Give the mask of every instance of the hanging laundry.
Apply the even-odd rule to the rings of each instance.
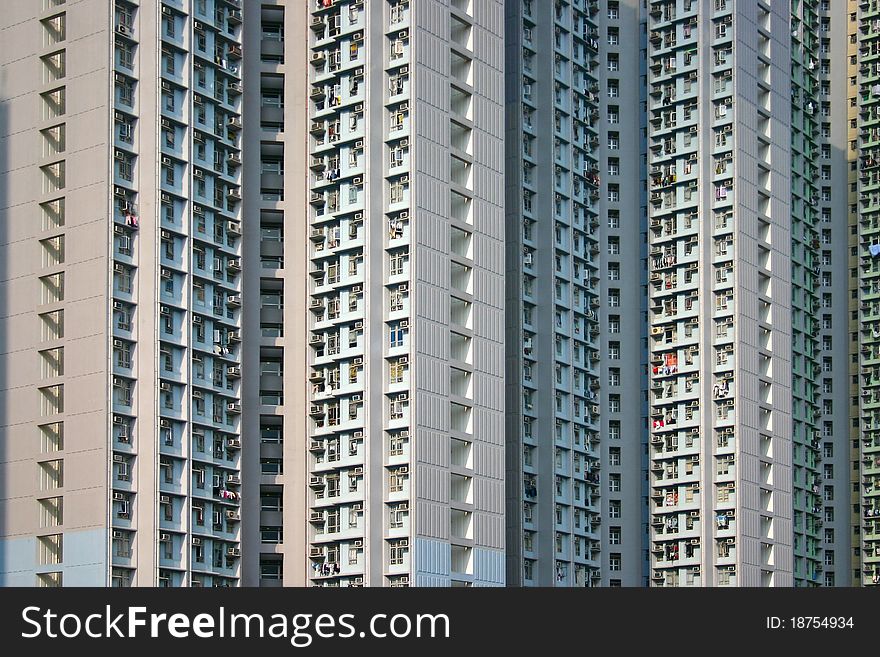
[[[872,244],[870,245],[869,246],[869,251],[872,257],[877,257],[880,253],[880,244]]]

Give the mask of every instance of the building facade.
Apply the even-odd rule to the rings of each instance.
[[[503,174],[502,170],[503,16],[500,1],[310,2],[308,49],[308,279],[307,363],[308,393],[307,517],[293,518],[307,526],[307,581],[319,586],[502,585],[504,581],[503,437],[497,429],[503,421]]]
[[[621,271],[635,268],[642,258],[640,196],[636,182],[640,180],[639,63],[631,44],[639,41],[639,4],[634,2],[524,2],[506,2],[506,69],[508,110],[506,114],[507,316],[507,578],[510,585],[572,586],[639,585],[642,575],[641,456],[645,426],[622,406],[641,397],[641,278]]]
[[[880,584],[878,377],[878,127],[880,7],[876,1],[545,0],[38,0],[6,4],[0,28],[0,584],[31,586],[867,586]]]
[[[848,8],[855,19],[850,25],[851,51],[859,66],[849,73],[857,79],[858,89],[849,93],[859,111],[854,120],[857,130],[850,130],[849,155],[857,175],[857,202],[852,198],[853,212],[849,214],[853,230],[851,267],[856,268],[853,320],[851,330],[858,335],[858,372],[854,373],[852,391],[853,399],[853,446],[851,457],[853,464],[851,533],[853,549],[851,585],[874,586],[880,584],[880,507],[877,500],[880,471],[880,437],[877,387],[880,382],[878,367],[880,332],[880,311],[877,256],[880,251],[880,211],[878,143],[880,139],[880,114],[877,109],[880,98],[880,66],[876,63],[880,50],[880,2],[851,2]]]
[[[241,7],[238,1],[113,2],[47,0],[39,3],[16,3],[4,17],[4,148],[13,155],[4,176],[3,370],[7,378],[3,387],[3,583],[48,585],[233,586],[240,577],[240,270]]]
[[[649,9],[649,307],[651,374],[651,583],[660,586],[792,586],[792,418],[791,281],[790,70],[789,8],[767,3],[738,3],[721,0],[651,1]]]

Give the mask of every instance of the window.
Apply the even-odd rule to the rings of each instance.
[[[609,421],[608,438],[611,440],[620,440],[620,430],[621,428],[620,421],[615,420]]]
[[[407,439],[399,433],[389,434],[389,456],[402,456],[404,453],[404,447],[407,443]]]
[[[42,536],[38,537],[38,544],[39,552],[38,557],[40,565],[53,565],[60,564],[63,560],[63,534],[51,534],[53,535]]]
[[[49,572],[47,573],[41,573],[37,574],[37,583],[38,587],[62,587],[62,572]]]
[[[404,345],[405,332],[400,322],[394,322],[389,327],[389,344],[390,348],[401,347]]]
[[[266,544],[278,544],[283,542],[283,528],[279,526],[260,526],[261,539],[261,543]]]
[[[398,360],[391,363],[389,367],[389,383],[395,384],[403,382],[405,373],[407,368],[400,360]]]
[[[260,459],[261,469],[261,473],[265,475],[279,475],[283,473],[283,461],[279,458],[271,458],[263,457]]]
[[[40,527],[53,527],[63,525],[63,497],[53,497],[39,500],[38,502],[40,510]]]
[[[284,41],[284,28],[283,23],[265,22],[262,25],[262,39],[269,41],[277,41],[279,42]]]
[[[60,488],[64,486],[63,475],[63,460],[58,459],[49,461],[38,463],[40,479],[40,490],[52,490]]]
[[[389,470],[388,476],[389,478],[389,492],[402,492],[404,489],[404,484],[406,480],[406,476],[405,472],[402,472],[400,468]]]
[[[117,63],[121,66],[128,69],[133,69],[133,46],[126,41],[121,39],[117,39],[116,43]]]
[[[260,567],[260,578],[267,580],[283,580],[283,561],[274,559],[272,560],[266,559],[265,561],[261,556]]]
[[[63,423],[58,422],[39,426],[41,449],[41,453],[48,453],[64,449],[63,430]]]
[[[399,529],[404,527],[404,522],[407,516],[406,505],[397,505],[390,510],[389,515],[389,528],[394,529]]]
[[[607,30],[607,41],[608,45],[615,46],[619,45],[619,29],[616,27],[609,27]]]
[[[405,251],[397,251],[389,255],[390,267],[390,275],[400,275],[404,273],[404,266],[408,257],[408,253]]]
[[[390,565],[403,565],[405,557],[408,553],[408,540],[401,540],[399,541],[394,541],[390,543],[390,554],[389,559]]]

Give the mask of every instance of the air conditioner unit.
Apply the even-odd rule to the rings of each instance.
[[[362,365],[363,363],[363,357],[358,357],[353,360],[353,364],[356,365]]]
[[[352,184],[356,186],[362,184],[364,180],[360,177],[356,177],[352,179]]]
[[[403,356],[398,359],[398,363],[401,364],[408,364],[408,358],[407,356]]]
[[[408,466],[403,466],[399,468],[398,468],[397,472],[400,474],[408,474]]]
[[[164,381],[160,383],[160,389],[163,391],[170,391],[171,389],[171,384]]]
[[[118,339],[114,339],[113,344],[114,348],[122,348],[125,346],[124,345],[123,341]]]
[[[112,422],[113,420],[113,424],[123,424],[125,421],[124,417],[120,415],[113,415]]]
[[[363,40],[363,34],[362,32],[358,32],[352,35],[352,41],[357,42],[359,42]]]
[[[200,546],[202,542],[200,537],[193,537],[192,540],[192,545],[195,546]]]
[[[163,15],[173,15],[171,8],[163,4],[161,10]]]
[[[355,142],[355,149],[363,148],[364,144],[363,140],[359,140]]]
[[[170,496],[168,495],[161,495],[160,498],[160,503],[163,504],[170,504],[171,500]]]
[[[114,454],[113,457],[113,462],[120,463],[124,461],[124,459],[122,455],[118,455]]]
[[[363,509],[363,503],[353,503],[351,506],[351,510],[354,511],[362,511]]]
[[[397,289],[398,291],[403,293],[408,292],[408,283],[403,283],[399,285]]]
[[[202,179],[204,178],[204,174],[203,170],[197,168],[193,170],[193,176],[198,179]]]
[[[171,313],[170,306],[160,306],[160,314],[167,315]],[[170,277],[170,271],[163,268],[162,273],[164,279]],[[168,272],[167,277],[164,273]]]
[[[194,324],[202,324],[203,320],[203,318],[199,315],[193,315],[192,322]]]
[[[124,532],[116,530],[115,529],[112,533],[112,538],[115,539],[120,539],[124,538],[125,534]]]
[[[160,542],[170,542],[171,538],[169,533],[161,533],[160,532],[159,537]]]
[[[119,492],[114,492],[113,495],[113,500],[116,501],[124,501],[126,498],[124,494]]]
[[[362,401],[363,398],[361,394],[355,394],[351,396],[350,400],[353,402],[358,402]]]
[[[124,83],[128,80],[127,79],[124,75],[117,73],[116,73],[114,77],[116,83]]]
[[[356,224],[357,223],[361,222],[363,219],[363,214],[362,212],[358,212],[354,214],[353,220]]]
[[[362,430],[358,430],[353,433],[353,438],[359,439],[363,438],[364,434]]]
[[[161,419],[160,422],[160,428],[171,428],[171,421],[167,419]]]
[[[399,324],[400,328],[403,329],[407,329],[409,326],[409,321],[407,320],[401,320]]]
[[[358,548],[362,548],[363,546],[363,540],[358,539],[360,540],[357,540],[353,541],[353,547]]]
[[[114,301],[113,304],[113,310],[118,311],[120,311],[124,309],[124,305],[123,303],[118,301]]]
[[[355,107],[355,113],[362,113],[364,110],[364,105],[362,104],[357,104]]]
[[[161,83],[161,87],[163,91],[171,91],[171,84],[168,82],[163,80]]]

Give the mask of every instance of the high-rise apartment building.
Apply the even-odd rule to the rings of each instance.
[[[307,235],[307,124],[308,27],[309,3],[277,2],[247,3],[244,7],[245,66],[242,149],[245,154],[242,180],[244,213],[254,220],[243,222],[243,293],[245,298],[243,328],[243,434],[250,438],[242,455],[243,497],[243,584],[272,586],[305,584],[306,497],[307,423],[306,327],[309,314],[306,309]]]
[[[792,584],[792,304],[791,279],[790,70],[789,7],[762,2],[740,3],[721,0],[651,1],[649,9],[649,262],[651,513],[651,581],[654,586],[788,586]]]
[[[239,582],[240,538],[240,256],[241,4],[238,0],[156,1],[41,0],[3,7],[3,143],[2,204],[2,412],[2,582],[21,585],[230,586]]]
[[[821,214],[819,190],[819,118],[822,114],[819,98],[819,22],[817,2],[805,0],[791,3],[790,24],[791,143],[790,158],[791,176],[790,233],[791,316],[792,474],[792,573],[795,586],[821,584],[822,554],[822,505],[820,491],[821,437],[819,433],[819,413],[823,400],[818,378],[822,345],[827,340],[820,335],[821,325],[819,314],[819,284],[822,280],[819,223]]]
[[[508,82],[506,123],[507,377],[507,580],[510,585],[572,586],[639,585],[642,580],[642,452],[644,425],[630,406],[642,397],[641,269],[633,266],[641,260],[640,130],[639,111],[640,94],[638,50],[630,47],[640,41],[638,2],[548,1],[506,2],[506,75]]]
[[[0,584],[44,586],[831,586],[880,584],[878,377],[878,130],[880,3],[860,0],[647,0],[35,0],[4,5],[0,32]]]
[[[856,175],[849,170],[848,151],[850,113],[855,117],[858,107],[850,107],[849,98],[855,96],[857,87],[851,77],[855,75],[856,65],[849,57],[849,33],[858,26],[850,20],[850,10],[841,11],[841,4],[825,0],[817,3],[819,15],[819,50],[814,59],[818,75],[819,154],[816,163],[819,169],[818,196],[820,245],[818,265],[819,307],[817,311],[821,352],[819,383],[820,404],[817,424],[821,445],[821,482],[817,491],[821,495],[822,517],[822,573],[818,580],[824,586],[850,586],[852,551],[850,547],[851,489],[850,432],[855,430],[850,423],[851,392],[850,387],[850,293],[849,259],[850,221],[854,221],[850,201],[849,177]]]
[[[878,151],[880,139],[880,33],[880,2],[849,2],[849,12],[858,19],[850,24],[851,53],[858,65],[850,68],[850,75],[857,79],[858,88],[848,88],[848,95],[859,114],[853,117],[853,125],[859,128],[849,132],[849,155],[858,196],[851,196],[852,211],[849,215],[852,228],[850,267],[854,268],[852,318],[853,341],[858,347],[858,370],[854,369],[851,393],[853,397],[852,508],[851,528],[853,551],[851,585],[880,585],[880,504],[877,500],[880,477],[880,413],[878,391],[880,383],[880,286],[878,282],[880,247],[880,158]]]
[[[498,0],[322,1],[308,3],[308,208],[304,227],[288,224],[286,234],[308,239],[308,292],[306,332],[300,338],[309,344],[308,367],[292,374],[308,379],[307,474],[307,508],[285,516],[293,522],[308,523],[306,557],[307,581],[321,586],[496,585],[504,584],[503,434],[504,384],[503,221],[503,12]]]

